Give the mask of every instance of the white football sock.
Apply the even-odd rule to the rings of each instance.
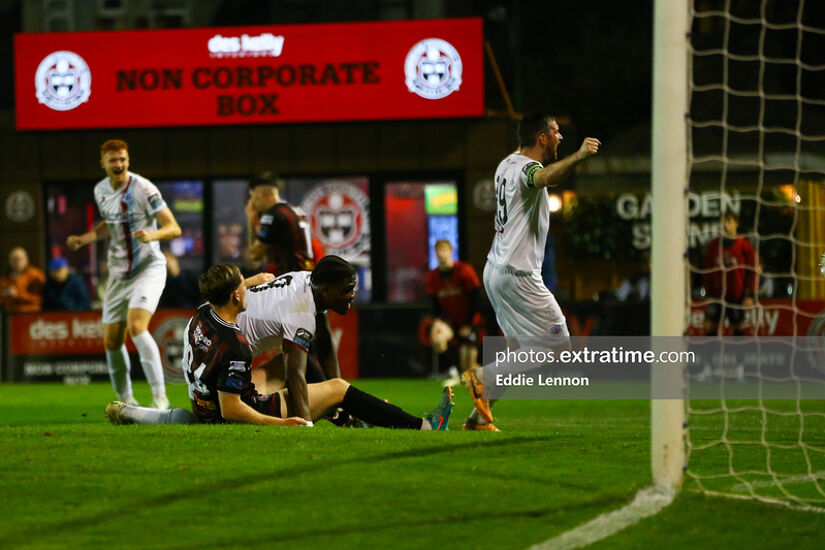
[[[486,424],[487,422],[479,413],[477,409],[474,407],[468,418],[468,420],[470,420],[478,424]]]
[[[480,424],[487,424],[489,423],[484,417],[480,415],[475,406],[467,419]],[[492,408],[494,404],[498,401],[498,399],[488,400],[490,410],[492,413]]]
[[[132,340],[139,353],[140,362],[147,380],[152,390],[153,396],[158,397],[165,397],[165,384],[161,360],[159,350],[155,341],[147,330],[137,335],[132,335]]]
[[[106,350],[106,359],[110,378],[112,385],[120,400],[125,402],[132,398],[132,391],[130,377],[130,359],[124,344],[121,348],[114,350]]]
[[[197,422],[193,414],[185,409],[176,408],[165,410],[161,410],[144,407],[127,405],[123,407],[120,414],[125,419],[137,424],[188,424]]]

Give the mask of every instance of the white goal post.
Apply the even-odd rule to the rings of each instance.
[[[687,127],[686,120],[688,106],[689,0],[656,0],[654,8],[652,153],[652,198],[651,311],[651,337],[679,337],[684,334],[687,302],[687,283],[685,257],[687,246],[687,205],[685,189],[688,171]],[[651,462],[654,485],[676,491],[681,485],[685,463],[685,449],[684,436],[685,408],[683,399],[651,399]],[[682,377],[681,368],[654,369],[652,373],[652,390],[655,394],[658,385],[666,382],[663,377]]]
[[[651,328],[654,350],[665,338],[671,345],[687,333],[693,295],[688,276],[711,271],[691,264],[688,243],[689,216],[687,198],[693,176],[701,172],[702,185],[717,185],[719,198],[751,176],[758,183],[756,192],[744,191],[738,196],[757,205],[754,225],[744,236],[757,242],[782,239],[792,247],[790,273],[767,273],[793,276],[791,304],[774,305],[799,316],[813,317],[805,331],[825,341],[825,310],[812,315],[798,308],[798,297],[825,297],[825,283],[818,272],[819,254],[825,250],[825,129],[825,99],[815,86],[825,78],[825,16],[821,1],[799,0],[654,0],[653,46]],[[758,369],[737,382],[759,389],[758,399],[735,399],[736,392],[722,393],[710,399],[690,399],[686,364],[682,369],[670,367],[652,370],[652,396],[681,395],[682,399],[651,399],[651,461],[653,485],[640,490],[630,503],[533,547],[537,550],[574,550],[604,539],[667,507],[682,486],[709,495],[755,500],[806,511],[825,512],[825,403],[821,399],[805,405],[800,392],[795,399],[772,400],[762,394],[762,382],[771,378]],[[794,224],[785,235],[770,229],[760,233],[760,208],[792,209]],[[794,192],[790,203],[779,203],[762,195],[767,183],[782,183]],[[767,116],[769,101],[794,104],[795,118],[776,120]],[[757,124],[738,122],[750,111],[734,103],[743,97],[757,102]],[[787,35],[768,46],[767,34],[795,33],[796,53],[787,54]],[[775,134],[793,140],[793,147],[771,145],[765,145]],[[754,63],[733,79],[731,64]],[[734,183],[727,176],[736,171],[749,173]],[[697,94],[716,94],[703,100],[698,110]],[[822,376],[812,381],[825,393]],[[757,295],[752,313],[759,314],[760,299]],[[754,138],[744,144],[734,142],[742,136]],[[709,137],[696,131],[707,129],[717,132]],[[800,335],[794,316],[793,336]],[[777,81],[783,86],[779,92],[771,88]],[[766,177],[771,172],[781,171],[780,177]],[[707,59],[714,63],[708,77]],[[781,72],[765,76],[778,66]],[[790,85],[786,76],[796,73]],[[803,378],[793,378],[798,388]],[[751,340],[760,341],[756,330]],[[761,213],[767,219],[776,214]],[[749,50],[740,51],[743,42]]]

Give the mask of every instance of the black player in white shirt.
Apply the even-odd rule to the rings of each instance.
[[[306,394],[307,378],[307,365],[310,346],[316,349],[321,363],[325,365],[324,372],[327,378],[340,377],[336,351],[332,341],[325,312],[329,308],[340,314],[346,314],[354,300],[356,283],[354,269],[346,262],[334,256],[326,260],[321,268],[314,271],[298,271],[284,274],[265,284],[250,288],[247,297],[247,309],[238,316],[238,324],[250,343],[254,357],[265,351],[281,348],[283,352],[279,362],[283,363],[286,386],[290,391],[291,405],[298,415],[308,418],[309,411]],[[266,377],[256,376],[257,384]]]
[[[227,264],[219,264],[209,269],[199,280],[200,293],[208,300],[189,322],[184,339],[184,355],[182,362],[195,415],[181,409],[162,411],[112,402],[105,410],[112,423],[143,423],[154,424],[198,422],[203,423],[235,422],[268,425],[295,426],[308,425],[339,407],[347,413],[375,426],[421,430],[445,430],[452,407],[450,388],[444,388],[438,407],[425,418],[415,417],[394,406],[361,391],[339,378],[306,386],[308,418],[299,417],[290,404],[289,388],[267,395],[259,394],[251,381],[251,350],[238,324],[240,315],[247,310],[247,288],[238,268]],[[349,264],[335,256],[326,258],[314,269],[312,285],[319,309],[332,309],[345,313],[349,308],[355,293],[351,288],[346,292],[348,279],[341,276]],[[298,353],[296,361],[306,360],[306,351]]]

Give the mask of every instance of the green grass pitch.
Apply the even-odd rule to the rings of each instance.
[[[226,548],[261,547],[337,549],[342,548],[527,548],[628,503],[637,490],[649,483],[649,403],[644,401],[500,401],[495,408],[503,433],[462,432],[459,427],[472,406],[464,388],[458,388],[450,432],[428,433],[374,429],[339,429],[320,421],[315,429],[242,426],[114,426],[105,422],[103,408],[113,395],[108,383],[84,386],[0,384],[0,548]],[[821,548],[825,539],[825,514],[794,511],[753,502],[705,497],[687,487],[670,508],[590,547],[630,549],[660,546],[673,549],[723,548],[728,549]],[[355,385],[415,413],[427,411],[437,402],[440,388],[436,382],[420,380],[361,380]],[[174,406],[187,406],[185,386],[174,385],[169,392]],[[138,383],[135,397],[149,401],[148,386]]]

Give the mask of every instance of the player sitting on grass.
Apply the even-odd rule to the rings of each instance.
[[[247,296],[247,309],[238,315],[237,323],[248,342],[255,357],[272,350],[281,349],[283,353],[252,372],[252,380],[262,393],[273,393],[286,386],[290,412],[311,421],[308,402],[307,381],[319,382],[340,377],[336,347],[333,343],[326,314],[328,309],[342,315],[347,314],[356,295],[356,273],[351,264],[336,256],[328,256],[320,260],[312,271],[295,271],[283,274],[266,284],[250,287]],[[316,364],[311,379],[309,366],[310,348],[313,348],[320,364]]]
[[[200,293],[208,300],[189,321],[184,338],[184,356],[182,361],[194,415],[182,409],[162,411],[112,402],[106,408],[107,417],[115,424],[134,423],[157,424],[182,423],[224,423],[229,422],[289,426],[308,426],[337,407],[374,426],[420,430],[445,430],[452,407],[452,391],[445,387],[438,406],[424,418],[415,417],[397,407],[359,390],[342,379],[338,378],[307,386],[309,415],[312,421],[294,415],[289,405],[287,389],[271,394],[263,395],[258,393],[251,381],[251,348],[237,324],[239,314],[247,309],[247,289],[238,267],[226,264],[219,264],[209,269],[199,280]],[[303,284],[310,288],[317,310],[333,309],[340,312],[348,309],[355,295],[349,277],[336,278],[334,282],[314,281],[314,273],[299,281],[294,279],[287,284]],[[337,265],[348,264],[338,257],[327,257],[325,263]],[[315,268],[324,274],[323,261]]]

